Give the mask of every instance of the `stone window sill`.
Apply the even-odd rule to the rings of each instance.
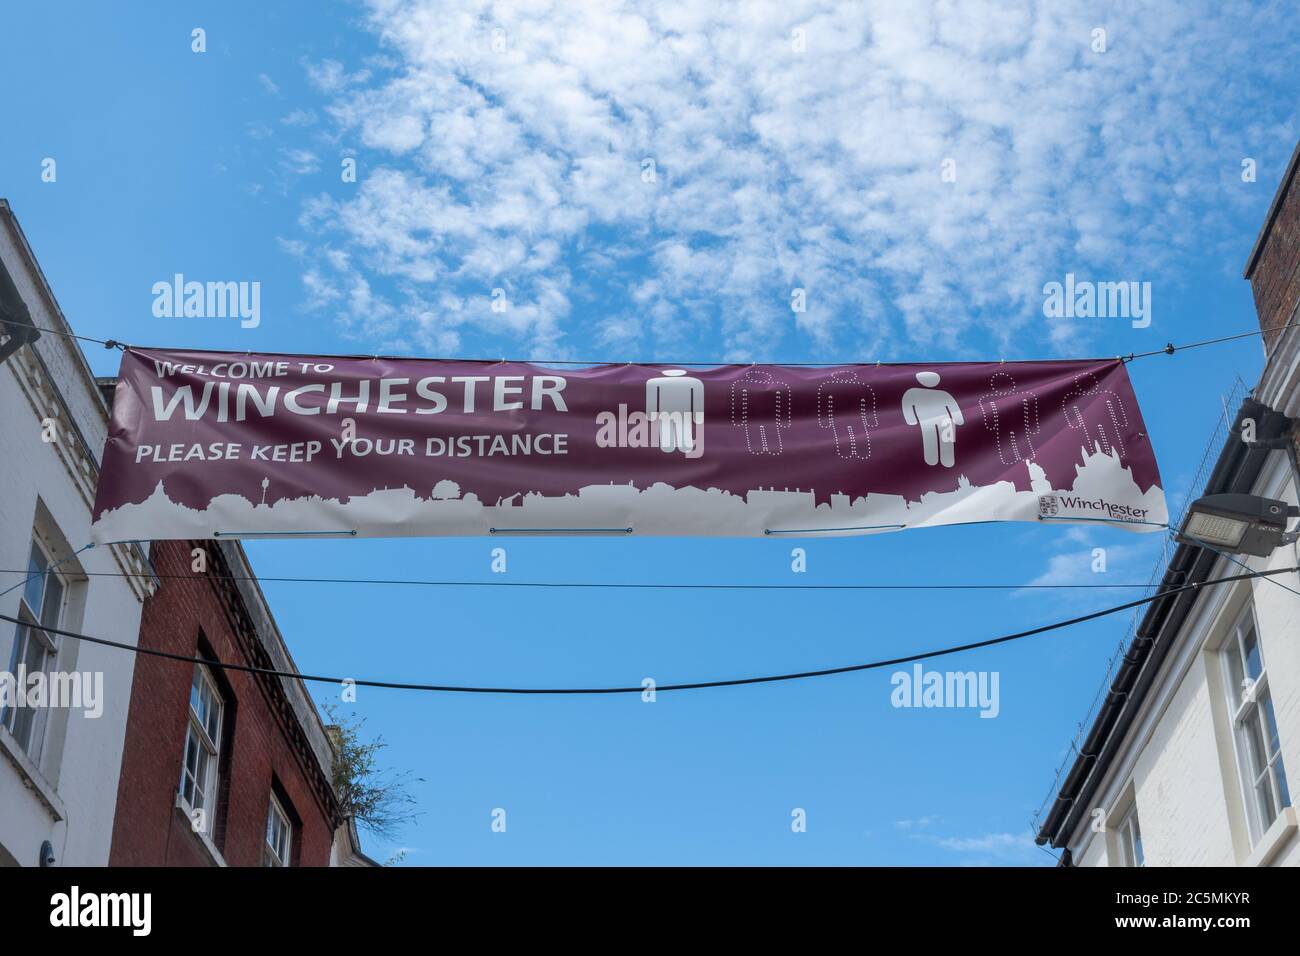
[[[1285,807],[1253,849],[1243,865],[1249,867],[1267,866],[1282,848],[1297,832],[1297,817],[1294,807]]]
[[[25,786],[35,794],[55,823],[66,820],[66,809],[55,789],[46,779],[30,756],[20,746],[7,728],[0,726],[0,751],[13,764]]]
[[[214,864],[219,867],[228,867],[224,857],[206,832],[194,829],[191,822],[190,811],[191,809],[178,791],[174,803],[175,808],[179,811],[187,826],[198,840]]]

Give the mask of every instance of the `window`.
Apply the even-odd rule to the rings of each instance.
[[[273,792],[270,797],[270,805],[266,835],[266,844],[263,855],[263,865],[270,867],[284,867],[290,865],[290,855],[292,836],[292,828],[289,818]]]
[[[1141,834],[1136,805],[1126,813],[1117,829],[1118,855],[1119,865],[1125,867],[1141,867],[1145,865]]]
[[[29,674],[52,671],[57,655],[55,637],[41,628],[56,628],[60,626],[65,603],[66,585],[63,579],[52,567],[52,563],[41,545],[34,541],[30,552],[28,574],[19,603],[18,616],[22,623],[17,625],[9,670],[17,682],[25,682]],[[34,762],[39,763],[44,736],[46,707],[5,707],[0,720]]]
[[[1229,711],[1232,715],[1238,760],[1241,770],[1253,840],[1258,840],[1285,807],[1291,804],[1280,748],[1277,723],[1252,609],[1248,608],[1230,634],[1223,650],[1228,685]]]
[[[189,807],[192,820],[196,811],[201,815],[198,820],[204,832],[210,832],[210,825],[215,808],[218,760],[220,748],[223,708],[223,700],[208,669],[202,665],[195,666],[188,711],[189,717],[180,784],[180,796]]]

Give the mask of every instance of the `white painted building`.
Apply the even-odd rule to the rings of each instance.
[[[24,623],[0,619],[0,676],[40,671],[102,680],[100,693],[84,707],[18,707],[0,695],[0,865],[103,866],[109,864],[136,656],[133,652],[46,633],[41,627],[84,633],[137,647],[143,603],[157,586],[146,551],[134,543],[88,546],[91,511],[110,411],[102,382],[97,382],[7,202],[0,198],[0,321],[0,338],[0,613]],[[240,576],[237,587],[258,639],[277,670],[297,670],[238,541],[220,546]],[[302,682],[286,679],[281,682],[310,754],[327,781],[333,778],[334,744]],[[376,866],[362,850],[354,821],[348,816],[334,833],[329,864],[336,866]]]
[[[1037,841],[1061,850],[1064,864],[1091,866],[1300,866],[1300,835],[1292,796],[1300,786],[1300,592],[1300,573],[1288,574],[1196,589],[1156,601],[1148,607],[1091,725],[1038,825]],[[1289,456],[1296,453],[1294,418],[1300,417],[1300,327],[1264,334],[1268,360],[1261,381],[1225,430],[1223,447],[1202,493],[1239,492],[1297,503],[1297,489]],[[1247,265],[1262,329],[1275,329],[1300,320],[1300,183],[1296,182],[1298,147]],[[1240,561],[1252,571],[1300,565],[1300,549],[1285,544],[1267,558],[1226,558],[1204,548],[1180,545],[1160,582],[1166,588],[1243,573]],[[1289,437],[1288,447],[1272,451],[1247,445],[1241,431],[1246,418],[1254,421],[1257,439]]]
[[[7,326],[0,334],[0,354],[9,353],[0,364],[0,593],[0,614],[23,620],[22,625],[0,619],[0,669],[11,675],[20,670],[86,674],[102,676],[102,713],[94,718],[81,708],[5,706],[0,714],[0,865],[103,865],[108,862],[134,663],[133,653],[47,634],[34,624],[88,633],[136,645],[142,602],[153,589],[146,554],[134,544],[106,545],[87,549],[92,502],[108,420],[107,406],[75,339],[47,332],[22,345]],[[0,308],[10,320],[27,311],[34,326],[65,332],[71,331],[6,201],[0,199],[0,290]],[[29,579],[28,570],[48,570]]]

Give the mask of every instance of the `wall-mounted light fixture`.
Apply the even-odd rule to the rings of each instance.
[[[1300,507],[1292,506],[1283,501],[1248,494],[1224,493],[1203,496],[1192,503],[1175,538],[1181,542],[1208,547],[1213,550],[1264,557],[1271,555],[1280,546],[1300,540],[1300,525],[1288,532],[1287,519],[1300,516]],[[1299,498],[1300,494],[1300,466],[1297,462],[1293,436],[1300,421],[1289,420],[1291,425],[1281,437],[1248,442],[1248,447],[1269,450],[1282,450],[1288,459]]]

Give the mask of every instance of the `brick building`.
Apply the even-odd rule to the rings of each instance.
[[[1300,783],[1300,670],[1300,580],[1290,572],[1273,580],[1255,579],[1170,595],[1149,605],[1057,793],[1038,826],[1037,842],[1061,849],[1064,865],[1111,866],[1300,866],[1300,833],[1292,797]],[[1300,322],[1300,145],[1286,171],[1246,266],[1262,330],[1267,362],[1259,384],[1223,424],[1224,445],[1208,476],[1203,494],[1239,493],[1297,503],[1296,439],[1300,405],[1300,328],[1277,328]],[[1204,547],[1184,543],[1177,548],[1160,583],[1166,589],[1252,570],[1283,569],[1300,564],[1300,549],[1284,543],[1268,557],[1227,557]],[[1248,419],[1255,426],[1255,443],[1247,444],[1242,428]],[[1259,444],[1276,439],[1272,450]]]
[[[330,738],[301,681],[142,655],[137,658],[113,831],[110,865],[330,865],[336,834],[351,837],[350,823],[343,818],[330,778],[334,755]],[[282,671],[296,670],[239,542],[155,541],[151,557],[161,583],[156,594],[144,604],[139,646],[177,654]],[[195,550],[201,551],[207,570],[195,570]]]
[[[1274,330],[1295,320],[1297,305],[1300,301],[1300,188],[1294,188],[1300,157],[1300,145],[1297,145],[1245,267],[1244,276],[1250,282],[1261,329]],[[1265,344],[1270,353],[1270,367],[1264,374],[1280,372],[1283,362],[1273,360],[1274,347],[1285,337],[1281,331],[1265,332]],[[1292,334],[1290,344],[1294,348],[1296,338]]]

